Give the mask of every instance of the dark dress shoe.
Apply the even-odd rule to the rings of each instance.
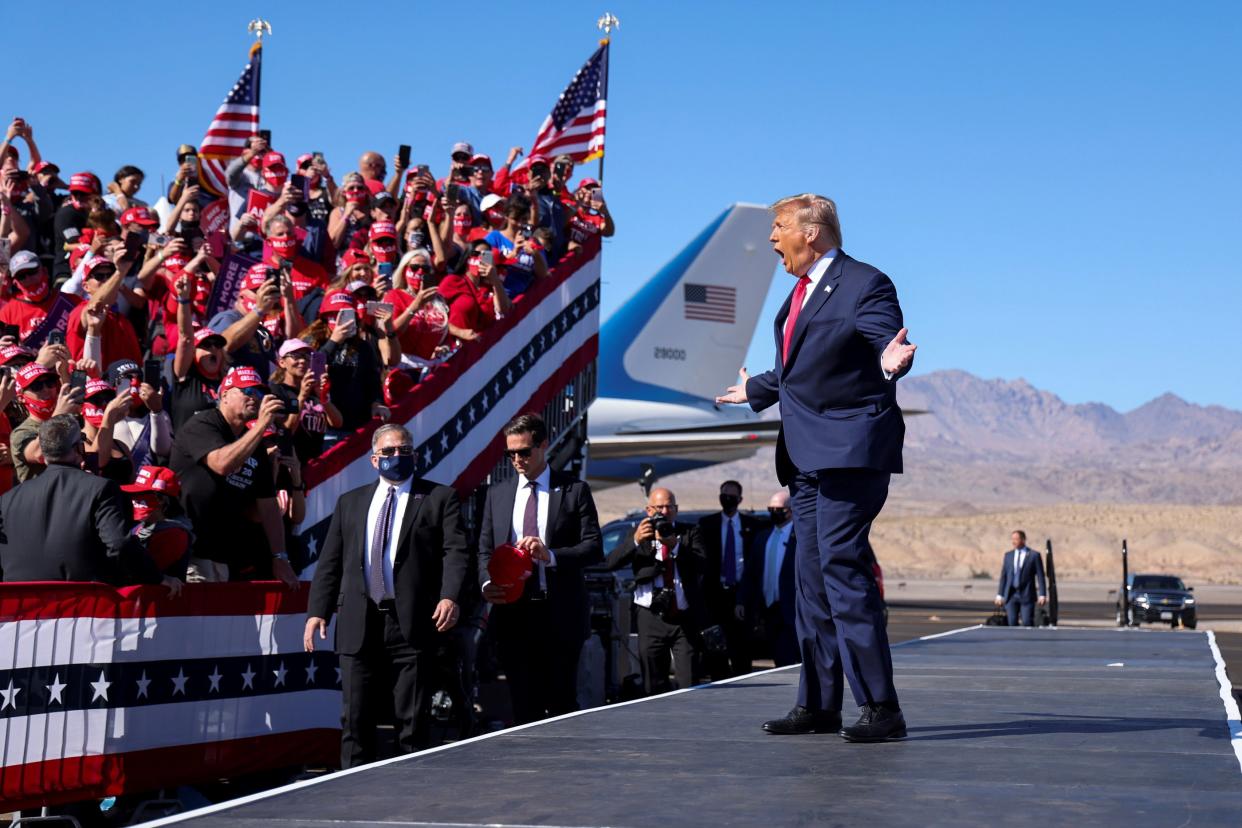
[[[830,733],[839,731],[842,723],[840,711],[812,711],[802,706],[795,706],[786,717],[765,722],[763,728],[766,732],[776,735],[790,735],[816,733]]]
[[[900,710],[889,710],[877,705],[864,705],[859,719],[854,725],[842,728],[839,735],[849,742],[879,742],[906,738],[907,734],[906,723]]]

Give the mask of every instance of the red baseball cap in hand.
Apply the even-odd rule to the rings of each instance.
[[[506,602],[514,602],[522,596],[527,578],[531,576],[533,569],[533,561],[528,552],[511,544],[502,544],[494,549],[488,565],[488,572],[493,584],[506,586],[505,598]]]

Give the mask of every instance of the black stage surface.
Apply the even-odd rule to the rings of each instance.
[[[776,737],[761,732],[760,723],[791,707],[798,668],[775,670],[687,691],[566,716],[311,780],[154,823],[245,828],[344,826],[877,825],[1242,825],[1242,724],[1221,688],[1224,671],[1205,633],[1146,630],[974,628],[898,645],[893,654],[911,738],[899,743],[853,746],[832,735]]]

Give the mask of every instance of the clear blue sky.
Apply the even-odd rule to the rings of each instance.
[[[70,171],[88,166],[107,179],[122,162],[145,168],[150,182],[141,195],[153,201],[179,142],[196,142],[244,63],[247,20],[263,14],[276,29],[265,52],[262,119],[286,154],[322,149],[339,177],[369,147],[391,154],[400,142],[414,145],[414,160],[442,168],[452,142],[466,138],[494,157],[530,140],[559,92],[596,45],[595,17],[609,9],[622,19],[612,57],[605,191],[621,228],[606,253],[604,311],[610,312],[727,204],[816,190],[839,201],[847,251],[894,277],[918,351],[917,372],[956,367],[989,377],[1023,377],[1074,402],[1099,400],[1125,410],[1168,390],[1196,402],[1242,407],[1235,329],[1242,300],[1242,269],[1235,256],[1241,234],[1242,4],[1235,2],[844,2],[764,3],[577,2],[479,3],[473,15],[461,3],[289,3],[216,1],[205,15],[200,5],[129,3],[122,16],[107,4],[16,5],[6,10],[7,28],[26,32],[6,45],[11,74],[2,115],[27,117],[46,156]],[[765,368],[773,357],[767,329],[789,283],[778,273],[748,363]]]

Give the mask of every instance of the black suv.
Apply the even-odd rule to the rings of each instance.
[[[1136,626],[1142,623],[1168,623],[1172,627],[1182,626],[1193,630],[1197,624],[1196,601],[1193,595],[1193,588],[1188,588],[1181,579],[1175,576],[1158,574],[1135,574],[1129,576],[1126,591],[1126,612],[1123,618],[1121,601],[1117,606],[1117,625]]]

